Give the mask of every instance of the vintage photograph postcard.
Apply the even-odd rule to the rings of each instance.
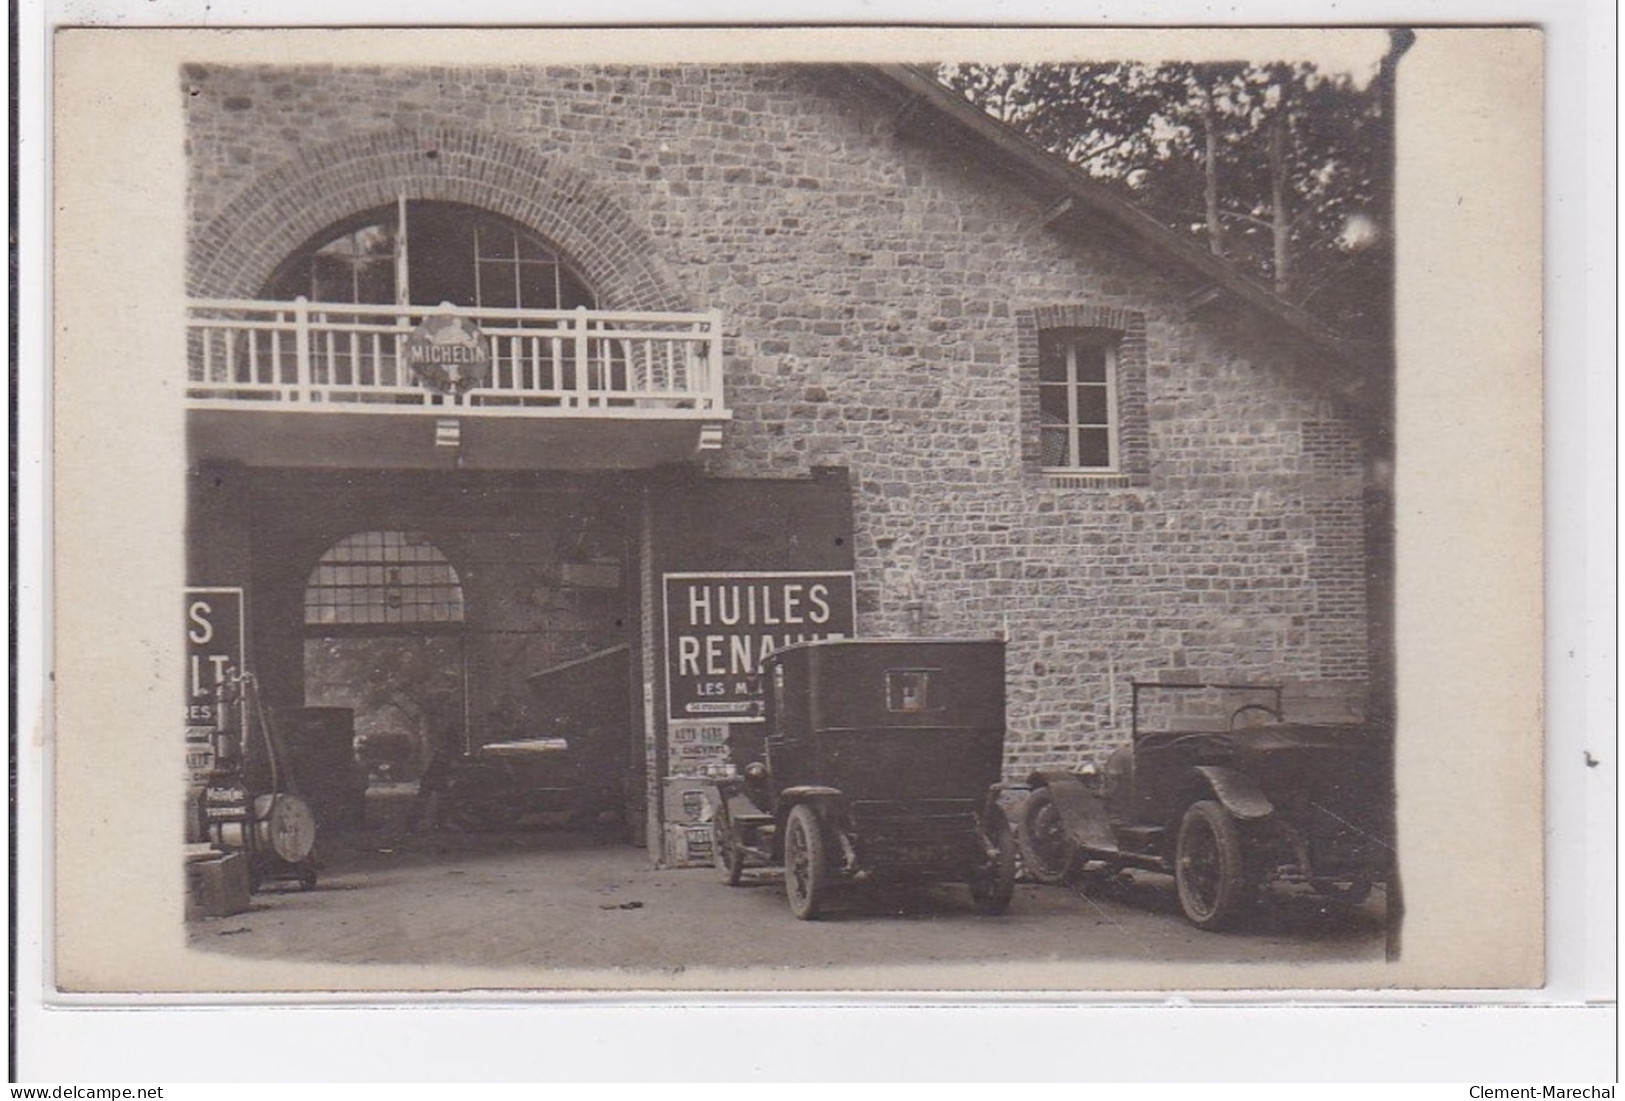
[[[814,991],[1069,997],[1125,991],[1367,992],[1532,989],[1543,984],[1540,156],[1543,79],[1539,30],[1369,28],[1175,31],[59,30],[54,39],[54,642],[51,986],[57,996]]]

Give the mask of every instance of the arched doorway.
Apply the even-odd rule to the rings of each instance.
[[[469,749],[468,663],[463,586],[457,571],[440,549],[419,532],[384,530],[356,532],[331,545],[311,570],[304,589],[304,678],[306,707],[348,708],[353,711],[357,756],[375,781],[415,781],[438,749],[459,752]]]

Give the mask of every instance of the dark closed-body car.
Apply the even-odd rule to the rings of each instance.
[[[791,910],[798,918],[816,917],[834,888],[877,878],[917,878],[968,883],[979,911],[1001,913],[1011,900],[1016,866],[1016,843],[998,803],[1004,743],[1004,650],[1002,641],[902,640],[825,640],[778,650],[764,662],[767,701],[758,759],[745,761],[742,776],[721,783],[713,826],[717,861],[728,883],[736,885],[747,862],[783,864]]]

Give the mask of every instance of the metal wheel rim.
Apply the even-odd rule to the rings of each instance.
[[[1052,801],[1047,801],[1038,808],[1036,813],[1028,822],[1033,828],[1029,831],[1028,842],[1033,854],[1043,862],[1044,868],[1039,870],[1054,874],[1063,872],[1067,857],[1067,840],[1059,812]]]
[[[798,819],[790,822],[789,834],[787,841],[790,853],[790,874],[792,888],[797,899],[804,900],[808,898],[810,889],[810,860],[804,826]]]
[[[1186,843],[1181,846],[1179,857],[1182,891],[1189,905],[1204,917],[1212,914],[1216,908],[1222,877],[1222,863],[1218,839],[1211,824],[1203,818],[1186,830]]]

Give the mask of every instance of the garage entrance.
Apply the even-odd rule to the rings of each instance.
[[[346,536],[324,553],[309,577],[304,592],[304,678],[306,707],[349,709],[353,714],[356,757],[373,781],[417,780],[436,751],[467,752],[470,747],[464,597],[458,572],[439,549],[419,532],[371,531]]]

